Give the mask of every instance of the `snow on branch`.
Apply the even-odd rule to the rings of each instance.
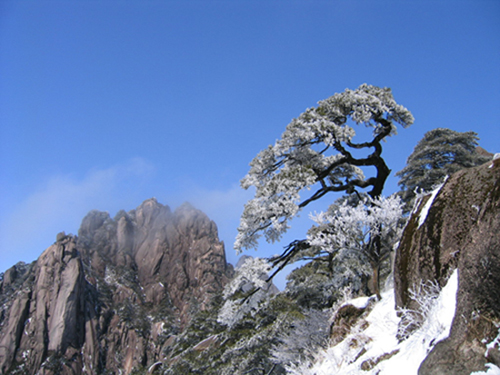
[[[364,84],[355,90],[346,90],[318,103],[317,107],[308,109],[287,126],[281,138],[258,154],[250,164],[250,170],[240,183],[245,190],[252,186],[256,188],[255,197],[245,205],[234,247],[239,253],[242,249],[255,248],[261,235],[269,242],[277,241],[289,229],[289,222],[305,206],[331,192],[342,192],[351,193],[358,189],[373,188],[369,193],[374,198],[381,194],[385,181],[390,171],[381,156],[382,149],[380,142],[388,136],[396,134],[395,122],[405,127],[413,123],[413,116],[406,108],[396,103],[390,89],[377,87]],[[355,130],[350,124],[363,125],[373,128],[373,139],[367,142],[354,143]],[[361,158],[354,157],[348,149],[373,148],[373,153]],[[361,167],[372,166],[377,169],[376,177],[365,177]],[[308,197],[301,196],[305,190],[312,190]]]
[[[249,314],[253,316],[258,310],[268,293],[266,288],[267,284],[268,273],[270,270],[270,265],[264,258],[258,258],[248,257],[242,266],[238,268],[235,276],[225,288],[223,294],[225,301],[218,314],[218,322],[226,325],[230,327],[232,326]]]
[[[368,197],[354,206],[345,201],[339,205],[334,205],[326,212],[321,212],[310,216],[317,225],[310,230],[308,236],[308,241],[312,245],[330,252],[336,252],[341,250],[348,251],[358,250],[363,252],[367,247],[370,238],[378,237],[386,239],[395,234],[398,229],[398,223],[402,215],[402,203],[398,196],[392,196],[387,198],[379,198],[375,199]]]

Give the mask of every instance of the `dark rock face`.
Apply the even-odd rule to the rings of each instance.
[[[359,308],[349,304],[343,306],[336,312],[330,327],[330,332],[329,334],[332,346],[341,342],[350,333],[353,326],[358,323],[361,318],[369,313],[372,309],[373,305],[373,299],[367,306],[363,308]]]
[[[223,243],[219,241],[216,226],[207,216],[186,203],[174,212],[150,198],[135,210],[127,212],[121,211],[112,220],[107,213],[92,211],[83,219],[78,237],[58,234],[56,243],[50,247],[31,266],[17,265],[6,272],[0,285],[2,308],[0,318],[0,373],[55,374],[72,374],[129,373],[134,369],[144,368],[162,360],[163,349],[190,319],[192,312],[205,307],[211,297],[222,290],[233,270],[226,263]]]
[[[435,198],[424,222],[419,227],[419,216],[426,202],[424,199],[417,211],[411,218],[403,235],[395,260],[395,290],[397,307],[416,309],[415,302],[409,298],[409,290],[421,282],[436,281],[443,286],[454,269],[459,268],[459,288],[457,294],[457,308],[449,337],[436,345],[419,368],[420,375],[441,374],[469,374],[474,371],[486,371],[486,361],[499,365],[498,360],[500,352],[493,347],[485,358],[487,349],[485,344],[492,341],[498,334],[497,326],[500,321],[500,159],[478,167],[459,171],[448,179]]]

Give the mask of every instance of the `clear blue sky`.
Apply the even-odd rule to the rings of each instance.
[[[243,205],[252,195],[239,189],[239,180],[248,172],[248,163],[260,151],[279,137],[290,120],[320,100],[363,83],[391,87],[397,101],[413,111],[415,124],[387,141],[384,155],[394,172],[402,169],[409,154],[426,131],[439,127],[478,132],[481,146],[492,152],[500,152],[500,0],[447,1],[354,1],[267,1],[252,0],[114,1],[6,1],[0,0],[0,273],[19,261],[34,261],[61,230],[76,234],[82,218],[91,208],[109,212],[112,216],[120,209],[131,210],[151,196],[174,208],[186,200],[207,213],[218,225],[221,239],[225,241],[228,261],[237,262],[232,246]],[[280,252],[285,242],[251,254],[264,256]],[[387,195],[397,190],[397,180],[392,176],[386,188]],[[304,226],[291,233],[291,238],[304,236]]]

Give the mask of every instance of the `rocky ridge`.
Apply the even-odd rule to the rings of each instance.
[[[31,265],[19,264],[6,271],[0,285],[0,296],[2,307],[0,318],[0,374],[66,374],[131,373],[133,369],[145,368],[162,359],[166,348],[189,321],[194,312],[205,309],[211,298],[222,290],[232,273],[232,267],[226,263],[224,245],[218,238],[216,225],[203,213],[188,204],[183,205],[173,212],[152,198],[142,203],[136,210],[119,212],[112,220],[106,212],[92,211],[83,219],[78,236],[59,234],[56,241]]]

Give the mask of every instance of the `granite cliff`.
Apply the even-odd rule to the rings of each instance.
[[[431,202],[431,195],[424,198],[406,226],[395,260],[395,295],[397,308],[418,309],[417,302],[409,297],[411,289],[430,282],[437,282],[442,288],[454,270],[458,268],[459,284],[456,300],[456,309],[449,337],[436,345],[419,368],[419,375],[468,374],[475,371],[485,371],[485,363],[492,363],[500,367],[500,351],[498,346],[489,348],[485,345],[495,340],[500,324],[500,158],[481,166],[462,170],[449,177]]]
[[[184,328],[195,312],[206,308],[212,297],[219,293],[232,275],[232,267],[226,263],[224,245],[218,238],[216,225],[203,213],[186,203],[173,212],[153,199],[149,199],[130,212],[120,211],[113,219],[106,212],[92,211],[84,218],[77,236],[58,234],[56,242],[44,251],[38,260],[29,265],[20,263],[6,271],[0,285],[0,374],[90,374],[113,373],[129,374],[135,369],[146,368],[161,360],[164,350]]]

